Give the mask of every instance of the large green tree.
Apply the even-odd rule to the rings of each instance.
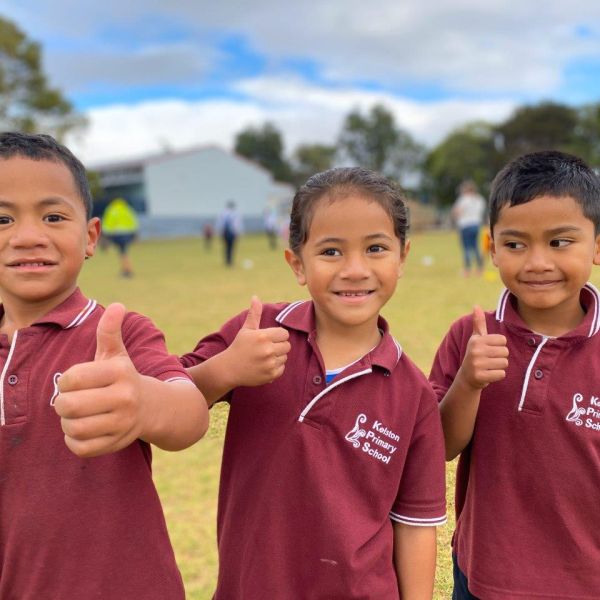
[[[578,121],[578,115],[576,109],[565,105],[553,102],[543,102],[536,105],[524,106],[517,109],[510,118],[496,128],[496,133],[502,143],[500,153],[504,162],[524,153],[545,150],[552,150],[573,151],[576,143],[575,134]]]
[[[336,147],[331,145],[315,144],[305,144],[297,147],[294,153],[294,181],[298,186],[305,182],[307,178],[316,173],[329,169],[333,166],[337,151]]]
[[[272,174],[275,180],[286,182],[292,181],[293,177],[291,167],[285,159],[283,154],[284,148],[281,134],[273,124],[266,122],[261,128],[249,127],[237,134],[235,144],[235,152],[260,164]]]
[[[593,167],[600,168],[600,102],[595,104],[585,105],[578,109],[578,119],[575,133],[574,152],[585,160]]]
[[[41,65],[42,52],[39,44],[31,40],[11,21],[0,18],[0,127],[4,130],[17,130],[25,132],[46,132],[62,139],[68,131],[85,125],[85,119],[75,111],[72,104],[64,97],[60,91],[49,84]]]
[[[427,155],[424,165],[425,176],[424,181],[424,187],[430,196],[440,205],[448,205],[455,201],[458,185],[465,179],[474,180],[483,192],[487,193],[491,181],[499,165],[499,159],[495,143],[495,133],[492,126],[484,122],[472,122],[452,132]]]
[[[413,139],[410,134],[396,125],[393,114],[382,105],[376,104],[364,115],[358,110],[354,110],[346,117],[338,142],[341,152],[349,157],[355,164],[378,171],[401,180],[408,174],[416,171],[419,167],[424,154],[422,146]]]

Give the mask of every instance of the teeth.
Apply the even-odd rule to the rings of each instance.
[[[359,292],[339,292],[340,295],[349,297],[362,296],[366,295],[370,292],[366,291],[363,291]]]
[[[30,263],[19,263],[15,265],[19,267],[25,266],[40,267],[47,265],[46,264],[46,263],[37,262],[33,263],[29,262]]]

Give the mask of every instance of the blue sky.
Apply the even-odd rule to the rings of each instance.
[[[497,0],[438,0],[432,4],[416,0],[379,0],[369,4],[361,0],[307,0],[295,6],[272,0],[210,2],[181,0],[105,0],[99,5],[72,0],[3,0],[0,15],[14,20],[30,37],[42,43],[46,71],[52,83],[60,87],[89,120],[89,129],[69,142],[90,163],[207,143],[230,147],[239,130],[269,120],[281,128],[289,154],[299,143],[334,142],[346,114],[355,107],[365,111],[377,101],[392,110],[399,124],[428,146],[436,143],[452,129],[474,119],[503,120],[517,105],[549,99],[575,104],[600,101],[600,3],[592,0],[570,0],[568,7],[524,0],[517,5]]]

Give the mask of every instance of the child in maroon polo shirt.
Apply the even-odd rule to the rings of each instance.
[[[171,451],[190,445],[203,435],[208,421],[206,404],[177,359],[167,354],[162,335],[144,316],[126,312],[122,305],[110,305],[106,310],[84,297],[77,287],[77,277],[85,259],[93,255],[100,230],[98,218],[91,218],[91,198],[83,165],[65,148],[48,136],[0,133],[0,408],[0,598],[25,600],[102,598],[108,600],[134,599],[177,600],[185,595],[169,539],[160,503],[152,481],[150,442]]]
[[[453,599],[518,600],[600,599],[600,514],[598,507],[600,474],[600,295],[588,281],[593,264],[600,264],[600,180],[579,158],[558,152],[539,152],[518,157],[499,172],[492,185],[490,201],[491,255],[505,285],[495,312],[484,313],[479,307],[453,324],[437,353],[430,377],[440,401],[448,461],[460,453],[456,490],[457,525],[453,541],[455,585]]]
[[[219,576],[215,598],[221,600],[369,598],[382,600],[432,598],[436,542],[435,526],[445,522],[445,495],[442,432],[435,397],[426,379],[401,350],[378,313],[394,292],[408,252],[407,212],[401,191],[382,176],[361,168],[344,168],[316,174],[296,193],[291,214],[290,247],[285,256],[300,284],[307,286],[313,300],[261,306],[255,298],[249,311],[230,320],[220,331],[201,340],[194,351],[181,359],[210,403],[226,396],[230,404],[222,467],[218,514]]]

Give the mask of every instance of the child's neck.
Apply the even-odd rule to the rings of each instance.
[[[62,303],[75,290],[71,290],[51,299],[37,302],[27,302],[19,299],[15,299],[8,297],[4,298],[2,303],[4,312],[0,321],[0,334],[6,334],[11,341],[15,331],[28,327]]]
[[[573,330],[579,326],[585,317],[585,311],[577,297],[575,302],[548,309],[532,309],[522,305],[519,301],[517,309],[521,318],[532,331],[550,337],[559,337]]]
[[[333,370],[347,365],[359,359],[377,346],[381,338],[381,333],[376,323],[369,327],[334,329],[317,325],[317,344],[327,370]]]

